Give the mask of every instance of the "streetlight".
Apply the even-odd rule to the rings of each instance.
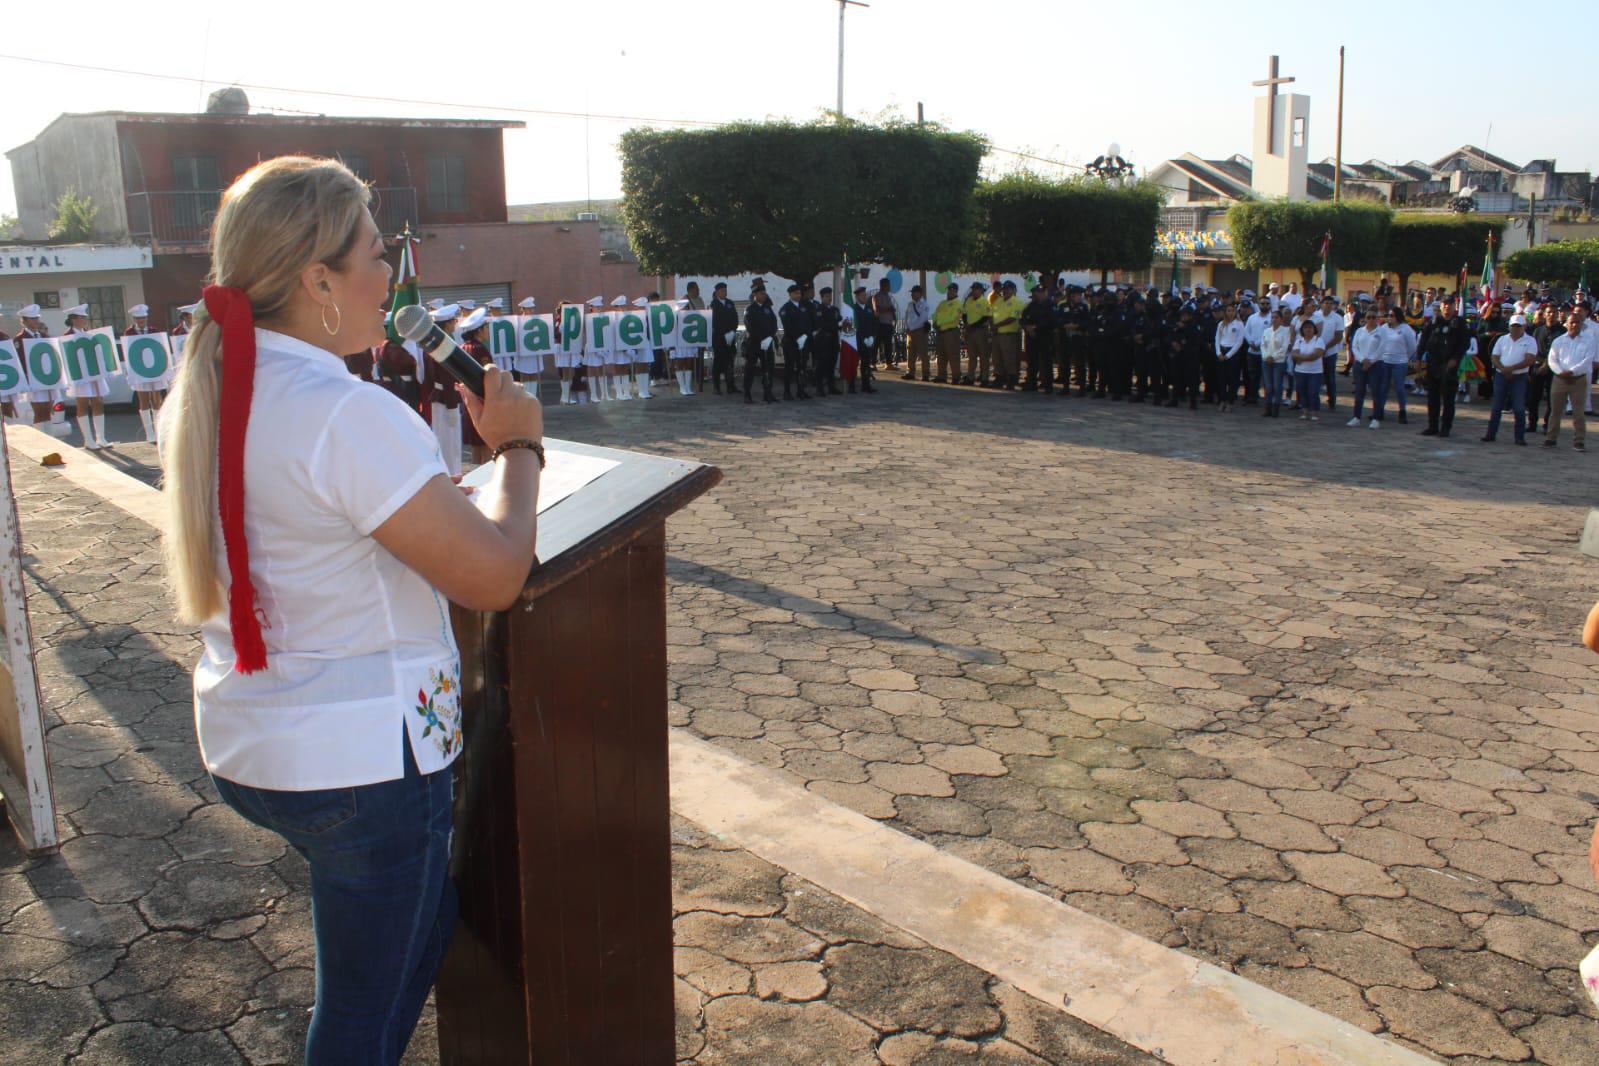
[[[836,114],[838,121],[842,122],[844,115],[843,95],[844,89],[844,55],[845,17],[848,6],[870,7],[870,4],[861,0],[838,0],[839,6],[838,53],[837,76],[837,101]]]
[[[1131,175],[1135,167],[1122,157],[1119,144],[1113,142],[1107,148],[1105,154],[1095,158],[1085,169],[1100,178],[1109,181],[1120,181]]]

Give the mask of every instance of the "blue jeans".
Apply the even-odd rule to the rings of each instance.
[[[1336,385],[1338,361],[1342,353],[1330,355],[1324,355],[1322,360],[1323,372],[1321,376],[1325,381],[1329,410],[1336,407]]]
[[[1527,374],[1511,376],[1496,371],[1493,383],[1491,414],[1485,436],[1490,440],[1496,437],[1507,398],[1512,408],[1514,419],[1514,440],[1524,440],[1526,424],[1525,401],[1529,379]]]
[[[1264,377],[1266,402],[1273,407],[1279,406],[1282,402],[1285,383],[1285,376],[1286,364],[1282,362],[1262,362],[1262,369]]]
[[[1296,370],[1294,374],[1296,388],[1300,403],[1304,411],[1311,413],[1317,413],[1320,409],[1320,391],[1322,374],[1308,373]]]
[[[1368,395],[1372,398],[1373,408],[1372,417],[1378,421],[1382,421],[1388,385],[1389,369],[1388,364],[1378,361],[1365,368],[1357,362],[1353,370],[1354,386],[1354,418],[1361,418],[1365,401]]]
[[[1389,386],[1396,397],[1398,410],[1404,414],[1407,410],[1407,395],[1406,386],[1408,378],[1408,364],[1402,363],[1387,363],[1388,379]]]
[[[403,1056],[454,929],[457,901],[447,870],[452,822],[453,769],[420,775],[404,735],[395,739],[405,746],[405,777],[372,785],[298,792],[252,788],[213,776],[222,800],[248,820],[283,837],[308,860],[316,957],[315,1005],[307,1038],[305,1066],[392,1066]]]

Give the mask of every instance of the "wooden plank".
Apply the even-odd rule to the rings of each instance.
[[[640,1044],[638,1063],[670,1063],[676,1055],[671,880],[669,753],[667,712],[666,591],[666,547],[664,522],[658,522],[632,545],[628,555],[634,617],[630,632],[630,719],[628,725],[634,768],[634,826],[636,852],[633,904],[637,911],[636,956]]]
[[[0,606],[5,619],[1,656],[11,688],[0,708],[0,794],[4,799],[10,821],[30,856],[56,851],[59,841],[34,654],[21,562],[21,543],[15,495],[11,477],[8,435],[0,432]]]

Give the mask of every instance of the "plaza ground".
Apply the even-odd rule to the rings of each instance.
[[[548,410],[550,435],[699,459],[724,468],[726,480],[668,526],[671,724],[770,777],[997,877],[1425,1055],[1454,1062],[1592,1063],[1599,1055],[1595,1016],[1576,984],[1575,965],[1599,934],[1599,895],[1584,857],[1599,798],[1599,662],[1576,639],[1599,582],[1575,543],[1597,482],[1588,455],[1558,450],[1480,444],[1483,411],[1466,407],[1449,440],[1418,437],[1420,419],[1374,431],[1295,421],[988,392],[886,381],[879,395],[752,407],[715,395]],[[312,985],[303,863],[217,804],[194,749],[186,673],[197,644],[160,598],[160,561],[149,526],[77,485],[14,456],[33,611],[67,843],[58,857],[28,861],[0,842],[0,1062],[291,1062]],[[913,932],[680,816],[674,846],[680,1057],[700,1063],[1154,1062],[1129,1030],[1104,1032],[965,957],[933,922]],[[149,481],[153,447],[133,443],[102,460]],[[407,1061],[432,1061],[429,1021]]]

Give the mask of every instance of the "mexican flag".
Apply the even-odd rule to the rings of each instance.
[[[395,330],[394,317],[401,308],[420,303],[419,280],[416,265],[416,248],[418,241],[407,225],[401,236],[400,260],[393,281],[390,310],[386,326],[388,338],[401,344],[403,340]]]
[[[1329,286],[1330,272],[1330,254],[1332,235],[1329,229],[1324,235],[1319,248],[1319,255],[1321,259],[1320,288],[1325,289]]]
[[[1496,266],[1493,259],[1493,234],[1489,233],[1487,240],[1487,250],[1480,280],[1481,298],[1480,308],[1484,311],[1494,302],[1496,295]]]

